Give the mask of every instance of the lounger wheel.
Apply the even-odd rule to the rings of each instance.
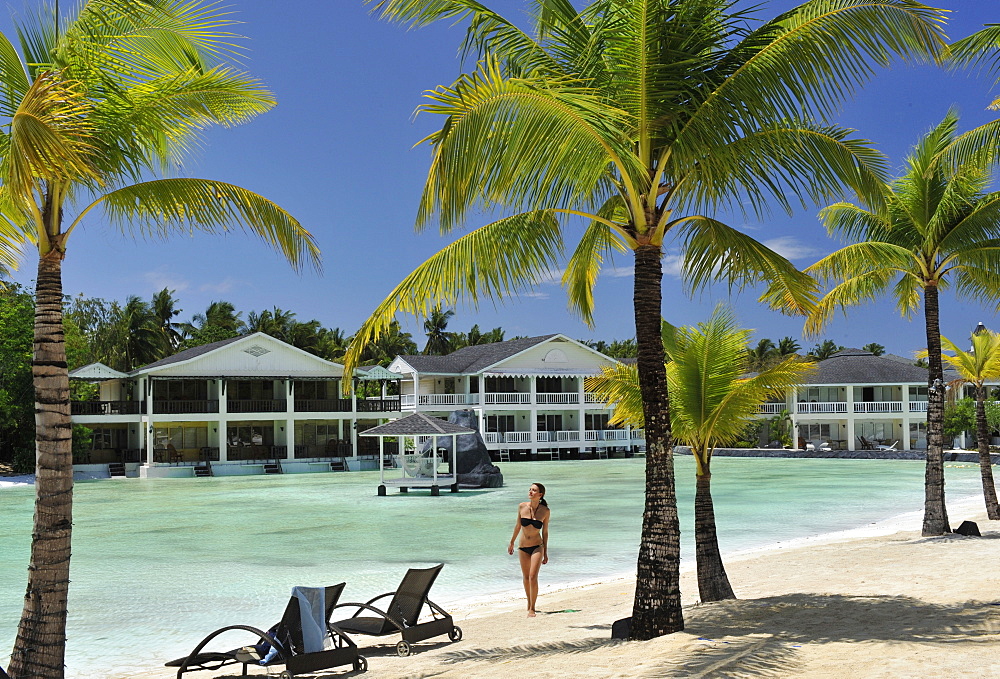
[[[448,633],[448,637],[452,642],[456,642],[462,640],[462,631],[460,627],[454,626]]]
[[[282,671],[279,675],[279,679],[294,679],[294,677],[292,673],[286,670]]]
[[[366,672],[368,668],[367,660],[364,656],[360,656],[353,661],[353,667],[354,671],[361,672]]]
[[[404,640],[397,643],[396,648],[398,656],[405,657],[411,655],[411,644]]]

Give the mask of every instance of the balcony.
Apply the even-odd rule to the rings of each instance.
[[[390,398],[369,398],[357,400],[357,412],[364,412],[368,413],[377,412],[396,412],[400,411],[400,397],[392,397]]]
[[[909,407],[909,412],[914,413],[926,413],[928,406],[928,402],[924,401],[912,401],[908,403]]]
[[[542,431],[536,432],[536,441],[541,442],[576,442],[580,441],[580,432],[575,430],[571,431],[562,431]]]
[[[153,413],[158,414],[198,414],[219,413],[219,400],[174,400],[172,401],[153,401]]]
[[[903,403],[900,401],[892,401],[888,402],[854,402],[854,413],[859,414],[878,414],[903,413]]]
[[[579,404],[580,400],[580,396],[578,392],[570,393],[536,393],[536,404]]]
[[[227,400],[227,411],[230,413],[251,413],[274,412],[285,412],[287,407],[287,401],[283,399],[251,399],[247,400]]]
[[[622,429],[613,429],[609,430],[589,430],[585,431],[584,441],[626,441],[630,440],[630,431]]]
[[[294,401],[294,407],[296,412],[304,413],[309,412],[352,412],[352,399],[300,399]]]
[[[479,401],[478,394],[420,394],[417,399],[420,406],[445,406],[468,405],[478,405]],[[404,407],[413,407],[415,402],[414,394],[404,394],[401,398],[401,405]]]
[[[488,393],[484,394],[484,403],[488,405],[526,405],[531,403],[531,394],[518,392],[496,392],[494,393]]]
[[[760,414],[773,415],[777,415],[787,408],[787,404],[783,402],[779,402],[775,403],[765,403],[760,405],[757,412]]]
[[[106,415],[129,414],[145,414],[145,401],[71,401],[71,415]]]
[[[800,402],[796,404],[796,414],[847,414],[847,402]]]
[[[595,393],[591,392],[585,392],[584,396],[585,403],[588,404],[605,405],[605,400]]]

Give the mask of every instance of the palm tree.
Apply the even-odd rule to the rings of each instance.
[[[424,355],[445,355],[451,351],[453,333],[449,333],[446,329],[450,318],[454,316],[454,309],[443,310],[439,307],[434,307],[423,323],[424,330],[428,338],[423,351]]]
[[[180,343],[182,337],[181,332],[182,324],[174,321],[174,317],[179,315],[182,310],[177,307],[178,300],[173,296],[176,291],[165,288],[154,295],[152,299],[152,307],[169,351],[175,351]]]
[[[786,336],[780,339],[776,347],[776,354],[782,358],[797,355],[801,348],[800,344],[793,338],[789,336]]]
[[[759,340],[755,348],[747,348],[749,362],[752,369],[756,370],[763,369],[771,360],[776,354],[776,347],[773,341],[767,337]]]
[[[736,598],[726,574],[718,543],[711,488],[711,460],[715,448],[739,440],[747,425],[754,420],[760,406],[773,396],[782,395],[797,384],[812,367],[791,357],[773,364],[755,375],[747,377],[750,366],[749,330],[738,329],[733,311],[717,308],[710,320],[695,327],[675,328],[664,322],[663,339],[668,362],[666,368],[671,399],[671,420],[674,438],[691,447],[696,463],[695,532],[698,583],[701,600],[705,602]],[[643,414],[635,365],[618,365],[604,370],[601,376],[587,380],[587,389],[616,407],[611,421],[643,427]]]
[[[400,324],[394,321],[389,327],[387,331],[379,335],[377,339],[366,346],[359,359],[365,363],[371,363],[388,366],[397,355],[413,355],[417,353],[417,347],[410,333],[402,331]],[[353,364],[350,369],[345,367],[345,374],[352,374]],[[354,346],[355,336],[352,340],[351,346]],[[348,364],[345,356],[345,366]]]
[[[159,177],[200,143],[201,130],[213,125],[236,125],[268,110],[275,101],[259,82],[221,62],[237,49],[225,9],[188,0],[92,0],[74,5],[68,14],[45,6],[18,26],[22,56],[5,34],[0,36],[0,116],[6,116],[0,135],[0,207],[3,213],[2,246],[32,243],[38,250],[33,375],[36,395],[37,455],[36,507],[26,599],[9,670],[14,679],[63,677],[72,516],[72,473],[69,390],[62,320],[63,294],[61,272],[70,237],[86,218],[143,238],[197,230],[218,234],[240,226],[279,249],[295,267],[318,260],[318,251],[310,234],[279,206],[239,186],[203,179]]]
[[[813,347],[807,355],[814,360],[819,361],[825,360],[831,357],[846,348],[837,344],[831,340],[827,339]]]
[[[875,356],[880,356],[884,354],[886,349],[883,345],[876,343],[872,342],[860,347],[864,350],[869,352]]]
[[[907,158],[904,175],[874,191],[858,195],[861,206],[843,202],[825,208],[820,214],[829,232],[841,235],[854,243],[834,252],[807,269],[822,281],[833,284],[807,322],[806,333],[818,334],[835,310],[877,299],[881,294],[891,293],[901,314],[909,317],[923,300],[928,364],[928,401],[924,515],[922,534],[939,535],[950,531],[945,502],[943,460],[944,389],[939,318],[939,290],[953,284],[958,294],[977,299],[998,299],[1000,290],[1000,193],[989,193],[990,168],[996,156],[996,146],[979,146],[979,153],[965,153],[971,134],[957,135],[958,117],[950,111],[943,121],[922,137]]]
[[[128,297],[124,306],[113,305],[116,314],[103,341],[111,358],[109,365],[119,370],[127,372],[167,356],[169,348],[157,315],[150,304],[134,295]]]
[[[988,518],[992,520],[1000,520],[1000,510],[992,470],[992,464],[989,447],[989,434],[986,407],[987,394],[986,381],[1000,379],[1000,334],[983,329],[973,333],[971,338],[972,344],[970,351],[964,351],[946,337],[941,336],[941,343],[944,350],[951,351],[954,355],[942,354],[941,358],[960,375],[960,379],[953,381],[950,385],[957,387],[969,382],[975,389],[976,419],[976,437],[979,456],[984,497]]]
[[[576,243],[561,277],[573,310],[592,323],[595,285],[604,261],[616,251],[634,258],[633,305],[647,447],[647,489],[630,637],[642,640],[683,629],[679,589],[679,539],[670,433],[669,405],[660,332],[663,244],[670,238],[683,246],[685,281],[694,289],[720,279],[736,286],[767,281],[782,302],[807,310],[813,301],[811,281],[775,252],[711,216],[721,205],[763,213],[770,198],[790,210],[789,194],[816,201],[839,190],[845,180],[867,183],[880,167],[879,155],[841,129],[811,122],[810,116],[822,117],[894,53],[927,55],[941,48],[940,13],[910,0],[884,0],[878,3],[813,0],[751,30],[755,11],[737,12],[729,0],[593,0],[579,12],[567,0],[534,0],[529,32],[474,0],[382,0],[375,5],[382,17],[416,26],[467,18],[466,54],[479,56],[475,70],[429,93],[420,111],[441,116],[441,128],[424,139],[432,149],[431,167],[417,215],[418,228],[435,220],[444,234],[463,226],[470,214],[500,213],[504,216],[452,242],[405,278],[360,328],[344,362],[353,366],[362,350],[402,312],[424,317],[435,305],[503,298],[531,288],[558,268],[567,243]]]

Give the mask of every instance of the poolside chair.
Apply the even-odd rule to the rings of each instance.
[[[409,656],[414,643],[445,634],[454,642],[462,638],[462,630],[454,625],[452,616],[427,598],[428,593],[444,564],[424,569],[408,569],[396,591],[382,594],[364,603],[342,603],[336,608],[347,608],[354,607],[358,609],[352,617],[333,623],[335,627],[346,632],[375,636],[401,634],[402,638],[396,645],[397,655]],[[425,603],[434,618],[423,622],[417,622]],[[371,604],[390,595],[392,598],[384,611]],[[372,612],[379,617],[359,616],[364,610]]]
[[[880,444],[876,446],[876,449],[880,451],[896,451],[896,446],[900,441],[896,440],[890,445],[884,445]]]
[[[870,441],[863,436],[857,436],[858,439],[861,445],[861,450],[875,450],[875,444]]]
[[[268,667],[284,664],[285,668],[279,676],[283,679],[291,679],[301,673],[308,673],[344,665],[351,665],[355,671],[367,671],[367,660],[359,654],[356,644],[342,631],[328,622],[346,583],[344,583],[324,588],[295,587],[279,623],[267,632],[244,624],[227,626],[213,632],[201,641],[188,656],[167,662],[165,666],[178,667],[177,679],[187,672],[198,670],[216,670],[232,664],[243,664],[243,677],[247,676],[248,665],[264,665]],[[224,652],[203,651],[207,644],[220,635],[235,630],[249,632],[257,637],[254,644]]]
[[[806,450],[816,452],[814,451],[827,452],[832,450],[831,445],[828,441],[818,440],[807,442],[806,446]]]

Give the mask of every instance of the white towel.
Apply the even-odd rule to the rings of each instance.
[[[308,653],[318,652],[324,650],[324,640],[327,632],[326,623],[325,588],[321,587],[294,587],[291,594],[298,599],[299,603],[303,642],[303,652]]]

